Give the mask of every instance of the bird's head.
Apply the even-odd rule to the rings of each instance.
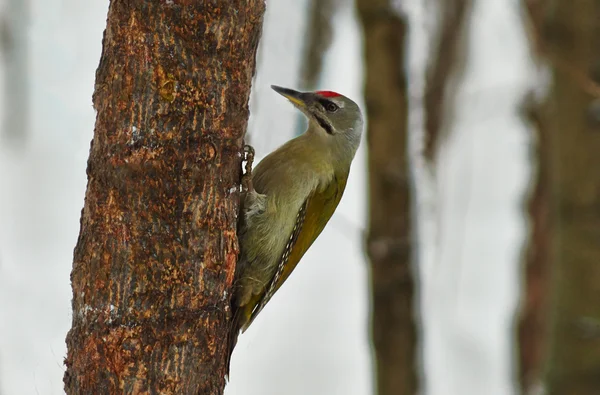
[[[313,124],[319,132],[335,140],[340,139],[350,141],[354,143],[358,146],[363,127],[363,119],[360,109],[356,103],[350,99],[338,93],[330,91],[300,92],[290,89],[272,85],[272,89],[285,97],[307,116],[309,122]]]

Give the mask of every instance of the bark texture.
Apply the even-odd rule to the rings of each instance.
[[[541,174],[547,184],[547,202],[541,204],[551,208],[546,210],[549,231],[545,256],[551,269],[548,291],[551,304],[547,329],[547,351],[543,352],[544,360],[536,369],[545,371],[546,394],[588,395],[600,393],[600,214],[600,119],[598,105],[600,98],[600,4],[597,0],[579,0],[568,2],[526,0],[525,4],[529,12],[534,50],[552,72],[550,89],[546,97],[536,110],[540,120],[538,124],[542,138]]]
[[[88,184],[71,277],[73,292],[73,323],[67,338],[65,389],[68,394],[221,394],[225,383],[230,293],[238,250],[236,232],[241,151],[248,115],[248,99],[264,9],[264,0],[173,1],[113,0],[110,4],[93,101],[98,114],[88,164]]]
[[[365,93],[368,123],[369,175],[369,225],[367,250],[371,263],[373,301],[372,314],[372,332],[375,349],[378,395],[411,395],[417,393],[416,354],[416,334],[413,272],[411,268],[411,213],[409,163],[407,149],[407,85],[404,62],[407,28],[405,19],[397,14],[388,0],[358,0],[357,5],[364,32],[366,76]]]
[[[461,46],[465,44],[466,40],[461,40],[464,36],[465,27],[472,0],[447,0],[439,3],[440,11],[439,26],[426,72],[426,83],[424,96],[425,124],[424,155],[427,160],[432,161],[434,157],[444,120],[444,109],[452,102],[448,98],[450,91],[451,76],[457,71],[462,69]]]

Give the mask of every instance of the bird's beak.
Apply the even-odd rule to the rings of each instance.
[[[286,98],[299,108],[302,109],[306,108],[307,104],[305,98],[304,100],[305,94],[300,92],[290,89],[273,85],[270,85],[272,89]]]

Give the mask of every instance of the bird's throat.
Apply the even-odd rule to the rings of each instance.
[[[321,128],[326,132],[331,135],[333,134],[333,129],[331,125],[322,117],[319,114],[313,113],[313,116]]]

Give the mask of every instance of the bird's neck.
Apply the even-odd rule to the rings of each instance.
[[[321,129],[319,125],[313,122],[309,122],[308,130],[302,135],[310,142],[309,145],[315,149],[320,149],[324,150],[323,154],[327,155],[331,160],[335,172],[347,172],[355,155],[360,142],[360,131],[353,131],[343,132],[332,136],[327,134]]]

